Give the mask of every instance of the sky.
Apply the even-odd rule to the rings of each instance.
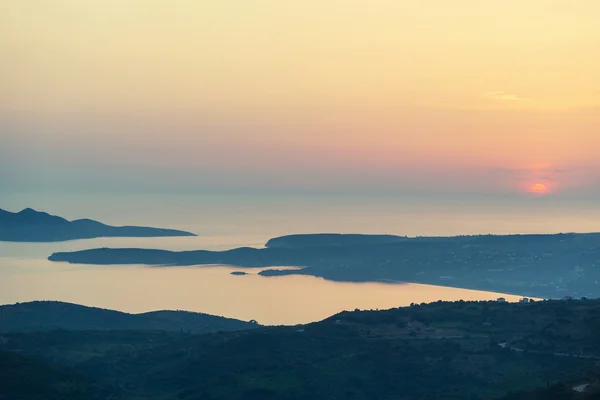
[[[21,0],[0,2],[0,193],[26,191],[246,191],[452,193],[478,195],[578,196],[582,198],[600,198],[600,3],[596,0],[297,0]]]

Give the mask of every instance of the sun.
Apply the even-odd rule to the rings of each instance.
[[[536,194],[547,194],[548,192],[548,188],[545,184],[539,183],[535,183],[537,184],[533,184],[530,189],[530,192]]]

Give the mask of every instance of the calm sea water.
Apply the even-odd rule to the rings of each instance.
[[[131,224],[178,228],[198,233],[199,237],[130,239],[126,238],[97,239],[56,243],[0,243],[0,304],[37,300],[60,300],[132,312],[140,312],[161,309],[186,309],[248,320],[255,319],[264,324],[292,324],[316,321],[346,309],[380,309],[439,300],[496,299],[499,294],[416,284],[340,283],[307,276],[260,277],[255,269],[245,276],[234,276],[229,273],[237,269],[225,266],[179,267],[110,266],[74,265],[51,263],[45,259],[50,253],[100,247],[134,247],[179,250],[204,249],[224,249],[242,246],[262,246],[269,238],[283,234],[325,232],[390,233],[415,236],[487,233],[540,233],[597,231],[600,226],[600,213],[592,205],[564,203],[526,199],[509,202],[481,202],[450,199],[441,205],[414,198],[396,197],[375,198],[336,196],[138,196],[45,196],[21,195],[3,197],[0,207],[14,211],[28,206],[72,219],[87,217],[118,225]],[[504,296],[515,301],[516,296]]]

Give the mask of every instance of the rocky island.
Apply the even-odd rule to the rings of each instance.
[[[34,210],[29,207],[19,212],[14,213],[0,209],[0,241],[25,242],[53,242],[104,237],[160,237],[197,236],[192,233],[178,230],[135,226],[111,226],[89,219],[81,219],[69,221],[61,217]]]

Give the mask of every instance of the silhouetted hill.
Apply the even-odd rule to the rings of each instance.
[[[146,227],[127,226],[119,227],[111,226],[89,219],[82,219],[70,221],[63,218],[34,210],[29,207],[19,212],[13,213],[0,209],[0,241],[33,242],[49,242],[102,237],[161,237],[184,236],[196,236],[192,233],[177,230]]]
[[[158,311],[139,314],[130,314],[122,312],[55,301],[36,301],[32,302],[0,306],[0,333],[15,332],[26,332],[60,330],[148,330],[181,331],[196,333],[203,333],[221,331],[232,331],[258,328],[257,324],[246,322],[239,320],[199,313],[183,311]]]
[[[292,270],[273,270],[260,272],[266,276],[301,274],[311,275],[338,281],[355,281],[412,282],[516,294],[531,297],[562,298],[566,296],[579,297],[599,297],[600,291],[600,233],[584,234],[524,235],[498,235],[408,238],[391,236],[349,235],[295,235],[270,240],[266,249],[241,248],[224,251],[207,251],[203,250],[178,252],[144,249],[98,249],[52,254],[50,260],[74,263],[97,264],[197,265],[204,264],[226,264],[242,267],[298,266],[303,268]]]
[[[122,331],[59,331],[0,335],[0,348],[74,369],[98,381],[125,391],[128,399],[203,400],[277,399],[290,400],[318,399],[395,400],[399,399],[484,400],[498,399],[512,392],[523,394],[507,399],[580,399],[570,389],[597,376],[597,357],[600,353],[600,341],[578,343],[580,328],[591,331],[599,327],[600,300],[583,301],[548,301],[523,304],[491,302],[440,302],[380,311],[356,311],[340,313],[320,322],[300,326],[267,327],[251,330],[194,335],[176,332]],[[563,341],[551,342],[545,351],[515,347],[525,338],[540,334],[548,326],[561,321],[569,321],[571,341],[580,345],[563,355]],[[549,390],[531,391],[537,388],[546,388],[550,384]]]

